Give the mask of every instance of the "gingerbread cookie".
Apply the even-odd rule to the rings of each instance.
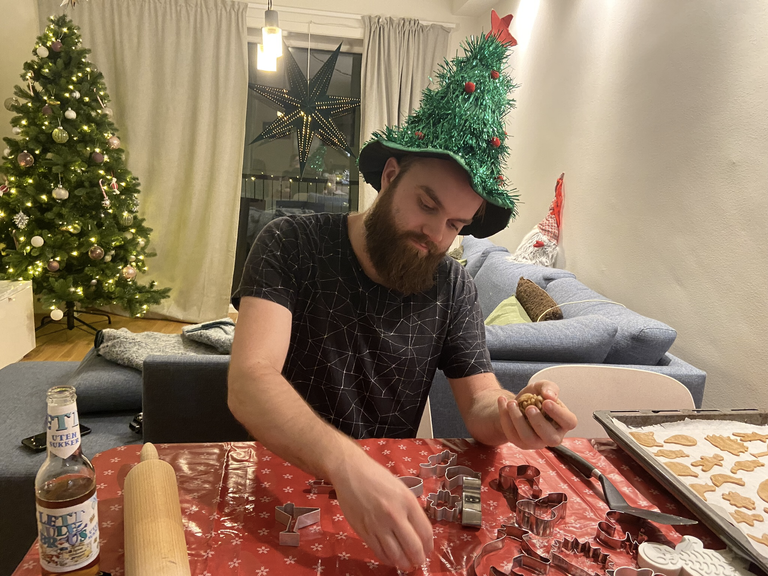
[[[764,442],[768,441],[768,435],[764,435],[754,432],[748,433],[733,433],[733,436],[739,437],[742,442],[760,441]]]
[[[678,434],[664,440],[665,443],[682,445],[685,446],[693,446],[697,445],[697,440],[690,436]]]
[[[713,467],[718,466],[722,466],[723,456],[717,454],[712,455],[714,456],[702,456],[701,459],[692,462],[691,465],[694,466],[701,467],[704,472],[709,472]]]
[[[764,522],[764,517],[759,514],[749,514],[740,510],[738,510],[731,514],[731,515],[737,523],[745,523],[752,527],[757,522]]]
[[[747,471],[749,472],[754,471],[755,468],[762,467],[766,464],[758,460],[747,460],[745,461],[736,461],[731,469],[731,473],[734,474],[741,470]]]
[[[680,477],[687,476],[698,477],[698,473],[690,468],[688,465],[678,462],[664,462],[664,465],[672,471],[676,475]]]
[[[705,501],[707,501],[705,494],[709,492],[717,491],[715,487],[709,484],[702,484],[695,483],[687,485],[695,492]]]
[[[674,450],[662,449],[653,454],[656,456],[671,459],[681,458],[685,457],[689,457],[689,454],[688,454],[682,450]]]
[[[736,456],[749,451],[746,445],[739,441],[729,437],[720,435],[709,435],[704,438],[708,441],[722,451],[726,451]]]
[[[760,483],[757,489],[757,494],[763,501],[768,502],[768,480],[764,480],[764,481]]]
[[[639,444],[645,447],[663,447],[663,444],[659,443],[655,438],[653,432],[629,432],[629,435],[633,437]]]
[[[752,535],[753,534],[747,534],[749,538],[757,542],[765,545],[768,546],[768,534],[764,533],[761,537],[757,537]]]
[[[717,487],[719,487],[726,483],[731,483],[736,484],[741,486],[745,486],[745,482],[743,479],[725,474],[714,474],[710,477],[710,481]],[[768,502],[768,500],[765,501]]]
[[[722,497],[723,499],[728,501],[731,505],[737,508],[745,508],[749,510],[755,510],[755,502],[750,498],[744,496],[736,492],[731,491],[723,494]]]

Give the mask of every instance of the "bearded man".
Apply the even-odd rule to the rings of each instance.
[[[378,182],[381,192],[367,213],[299,215],[275,219],[260,233],[249,256],[235,301],[239,311],[229,373],[229,407],[237,419],[267,448],[306,471],[331,482],[350,525],[382,561],[403,570],[420,565],[432,549],[432,528],[416,497],[384,467],[369,458],[351,438],[414,437],[437,368],[445,372],[468,430],[477,441],[494,446],[508,441],[529,450],[559,444],[566,432],[576,426],[576,417],[557,400],[558,388],[553,382],[540,382],[525,389],[545,397],[541,412],[532,406],[524,417],[511,393],[502,389],[492,372],[475,285],[461,265],[445,254],[458,233],[474,229],[486,232],[509,220],[509,210],[505,214],[477,193],[465,168],[452,159],[419,155],[390,155],[379,162],[378,172],[367,180]],[[361,171],[369,156],[361,154]]]

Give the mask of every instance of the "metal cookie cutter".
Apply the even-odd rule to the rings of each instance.
[[[460,501],[460,497],[453,495],[450,491],[444,490],[440,490],[436,493],[431,493],[427,496],[426,509],[427,515],[432,519],[438,521],[445,520],[455,522],[459,521],[459,515],[461,510]]]
[[[553,546],[553,550],[551,558],[551,563],[561,571],[571,576],[599,576],[599,574],[613,567],[613,564],[608,553],[603,552],[601,548],[595,547],[588,541],[582,542],[575,538],[567,538],[561,541],[556,541]],[[566,552],[575,555],[579,555],[586,558],[600,566],[600,572],[593,572],[579,566],[569,561],[561,552]]]
[[[457,458],[457,454],[448,450],[446,450],[438,454],[434,455],[428,457],[428,463],[420,463],[419,477],[423,478],[438,477],[442,477],[445,473],[446,469],[456,465]]]
[[[605,515],[605,519],[600,521],[597,526],[595,539],[602,544],[614,550],[623,550],[636,558],[639,544],[649,539],[646,530],[659,531],[647,521],[623,512],[609,510]]]
[[[480,479],[471,477],[464,477],[463,484],[461,507],[461,522],[463,526],[479,528],[482,526],[482,512],[481,489],[481,483]]]
[[[549,557],[538,553],[529,541],[531,535],[528,531],[513,525],[502,525],[497,532],[498,538],[484,545],[468,567],[467,576],[479,576],[479,570],[485,557],[502,549],[509,539],[521,542],[521,554],[515,556],[512,561],[512,569],[509,574],[523,576],[514,568],[524,568],[540,574],[545,574],[549,573],[550,561]],[[505,573],[492,566],[489,572],[495,576],[502,575]]]
[[[481,474],[465,466],[453,466],[445,469],[445,479],[443,483],[443,489],[448,490],[452,490],[459,486],[464,486],[464,482],[465,478],[473,478],[479,480],[481,479]]]
[[[400,479],[416,497],[421,497],[423,494],[423,479],[421,478],[410,476],[401,476]]]
[[[320,521],[320,508],[302,507],[297,507],[292,503],[289,502],[284,505],[275,507],[275,516],[277,521],[286,526],[286,530],[279,533],[279,544],[289,546],[299,546],[300,538],[298,530],[316,523]]]
[[[564,493],[551,493],[543,497],[535,500],[529,499],[518,500],[515,507],[516,521],[519,526],[540,537],[549,537],[553,535],[556,524],[566,518],[568,496]]]
[[[522,498],[531,499],[536,499],[541,497],[542,491],[539,486],[540,470],[533,466],[525,464],[526,465],[516,465],[504,466],[499,469],[498,478],[491,480],[490,487],[499,492],[504,496],[511,511],[515,513],[515,507],[517,502],[521,497],[521,484],[524,488]]]
[[[316,479],[314,480],[308,481],[309,489],[310,493],[315,494],[330,494],[334,492],[334,488],[332,484],[328,483],[323,479]]]

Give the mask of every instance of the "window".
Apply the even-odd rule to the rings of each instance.
[[[278,106],[266,101],[249,88],[238,235],[233,283],[233,291],[238,287],[244,263],[255,237],[270,220],[288,214],[319,212],[344,213],[358,209],[359,179],[356,159],[360,146],[360,108],[346,115],[334,118],[334,122],[343,134],[354,156],[326,145],[314,136],[304,174],[300,176],[296,131],[282,138],[250,144],[281,112]],[[338,57],[327,95],[360,98],[361,54],[341,52]],[[249,46],[249,83],[291,89],[285,72],[287,55],[279,58],[277,72],[265,72],[256,69],[257,44],[252,42]],[[332,54],[329,50],[309,49],[309,75],[307,75],[308,53],[307,48],[288,48],[306,77],[311,79]]]

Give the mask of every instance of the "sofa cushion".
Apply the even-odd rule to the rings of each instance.
[[[486,326],[486,343],[492,360],[513,360],[584,363],[602,363],[611,348],[617,332],[617,326],[607,318],[594,315],[587,315],[572,319],[514,324],[503,326]]]
[[[499,246],[486,239],[479,239],[469,235],[463,238],[462,243],[463,251],[462,258],[466,260],[465,267],[469,274],[474,277],[485,261],[489,254],[496,252],[501,252],[508,256],[509,252],[505,247]]]
[[[77,395],[77,402],[79,413],[84,414],[100,412],[126,411],[131,410],[140,411],[142,407],[142,375],[141,371],[112,362],[97,354],[93,347],[81,362],[67,383],[75,387]]]
[[[534,322],[553,320],[562,320],[563,316],[561,311],[556,302],[550,297],[546,291],[533,282],[521,276],[516,291],[516,296],[530,318]]]
[[[477,287],[480,305],[485,319],[504,299],[514,294],[520,277],[528,278],[544,289],[553,280],[564,278],[574,278],[573,274],[565,270],[535,265],[518,263],[510,260],[510,254],[506,252],[493,252],[488,254],[482,266],[473,279]]]
[[[523,307],[514,295],[502,301],[490,315],[485,320],[485,325],[495,325],[502,326],[504,325],[531,322],[530,318]]]
[[[587,302],[564,305],[564,303],[586,300],[611,300],[588,288],[574,278],[564,278],[550,283],[546,288],[548,293],[560,306],[566,319],[589,315],[599,315],[612,321],[618,329],[613,345],[605,359],[605,363],[620,364],[657,365],[675,341],[676,331],[664,323],[641,315],[621,305],[607,302]]]

